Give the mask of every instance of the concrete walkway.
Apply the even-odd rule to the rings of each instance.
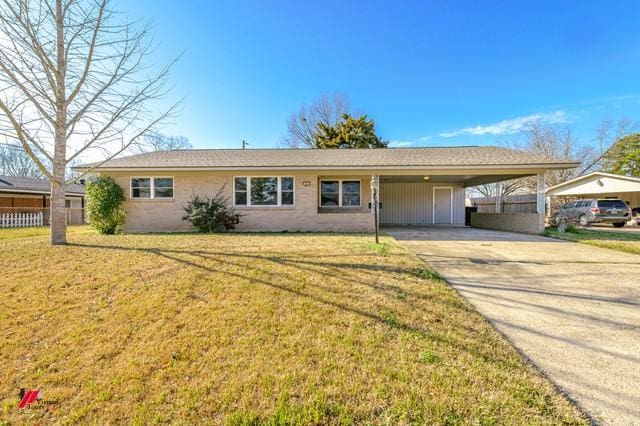
[[[418,255],[439,272],[517,347],[538,366],[562,389],[597,421],[605,424],[640,425],[640,256],[574,243],[512,233],[455,227],[425,227],[421,228],[392,228],[384,230]]]

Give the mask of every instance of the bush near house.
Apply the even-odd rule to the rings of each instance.
[[[184,208],[186,213],[183,217],[183,220],[189,221],[199,232],[208,233],[226,232],[232,229],[241,222],[241,216],[230,204],[228,199],[222,195],[222,189],[213,198],[201,197],[194,195]]]
[[[86,186],[86,192],[88,196],[87,210],[90,226],[100,233],[105,234],[112,234],[116,233],[119,227],[124,224],[126,213],[120,206],[125,201],[124,190],[110,177],[102,176],[92,179]]]

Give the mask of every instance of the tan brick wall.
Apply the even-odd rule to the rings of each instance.
[[[531,234],[538,234],[544,231],[544,216],[536,213],[471,213],[471,227],[516,232]]]
[[[193,194],[212,197],[224,186],[224,194],[232,201],[233,181],[234,174],[228,173],[186,172],[138,174],[115,172],[109,173],[125,191],[126,200],[122,207],[128,212],[124,230],[128,232],[166,232],[191,230],[191,224],[181,219],[184,214],[183,207]],[[319,180],[332,177],[306,174],[276,173],[281,176],[293,176],[295,180],[295,207],[235,207],[243,215],[241,224],[237,227],[237,231],[325,231],[348,232],[368,232],[374,229],[373,218],[368,207],[370,199],[370,176],[341,176],[342,179],[360,178],[362,182],[361,197],[363,206],[359,209],[330,212],[318,212]],[[130,192],[130,177],[174,176],[174,200],[132,200]],[[246,174],[235,174],[240,177]]]

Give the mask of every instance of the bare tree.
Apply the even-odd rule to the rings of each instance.
[[[145,143],[143,150],[147,151],[149,147],[153,151],[168,151],[189,149],[193,148],[187,137],[183,136],[166,135],[157,131],[151,131],[144,137]]]
[[[583,160],[580,174],[584,174],[601,170],[606,156],[614,146],[615,142],[630,134],[637,129],[637,125],[628,118],[623,118],[616,121],[610,118],[605,118],[596,130],[595,146],[592,149],[587,158]]]
[[[158,114],[154,103],[167,94],[167,77],[174,60],[153,74],[147,63],[153,50],[149,27],[136,22],[129,22],[124,15],[112,9],[110,0],[0,0],[0,132],[19,143],[51,184],[51,244],[63,244],[67,241],[64,209],[65,167],[82,155],[98,154],[102,160],[94,163],[96,167],[133,146],[159,122],[175,111],[176,105]]]
[[[523,135],[524,140],[512,144],[512,147],[546,157],[551,157],[569,160],[581,160],[586,158],[590,158],[591,154],[589,147],[580,146],[574,136],[570,127],[546,124],[536,120],[528,125]],[[547,187],[553,186],[570,180],[581,174],[581,170],[575,169],[566,169],[562,170],[550,170],[545,175],[545,183]],[[531,191],[535,191],[537,187],[537,182],[535,178],[526,178],[522,180],[524,187]]]
[[[574,137],[569,127],[546,124],[539,121],[535,121],[528,124],[525,130],[514,140],[502,142],[502,145],[546,157],[551,157],[570,160],[583,160],[593,158],[592,150],[588,147],[580,146]],[[502,189],[501,196],[516,194],[520,192],[535,192],[537,188],[537,179],[533,177],[519,179],[502,182],[500,186],[496,184],[480,185],[472,189],[486,197],[492,197],[497,195],[498,188]],[[566,170],[550,170],[545,175],[545,183],[547,187],[553,186],[567,181],[581,174],[582,170],[568,169]]]
[[[516,194],[528,187],[522,179],[515,179],[498,183],[492,183],[480,185],[473,188],[475,192],[479,193],[484,197],[489,198],[498,196],[503,197]]]
[[[314,148],[314,137],[318,124],[322,123],[328,126],[334,126],[340,121],[343,114],[351,112],[348,98],[344,95],[339,93],[335,93],[331,95],[324,94],[319,98],[315,100],[311,103],[302,105],[297,112],[290,115],[287,122],[287,129],[285,133],[282,137],[282,145],[291,148]]]
[[[11,144],[0,144],[0,175],[9,176],[22,176],[27,177],[42,178],[43,174],[33,161],[29,155],[25,153],[23,149],[19,146]]]

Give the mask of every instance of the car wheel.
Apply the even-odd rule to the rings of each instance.
[[[585,227],[589,226],[589,222],[587,217],[585,216],[587,215],[581,215],[579,218],[579,224],[584,227]]]
[[[621,228],[625,226],[625,222],[615,222],[617,223],[613,223],[613,226],[617,228]]]

